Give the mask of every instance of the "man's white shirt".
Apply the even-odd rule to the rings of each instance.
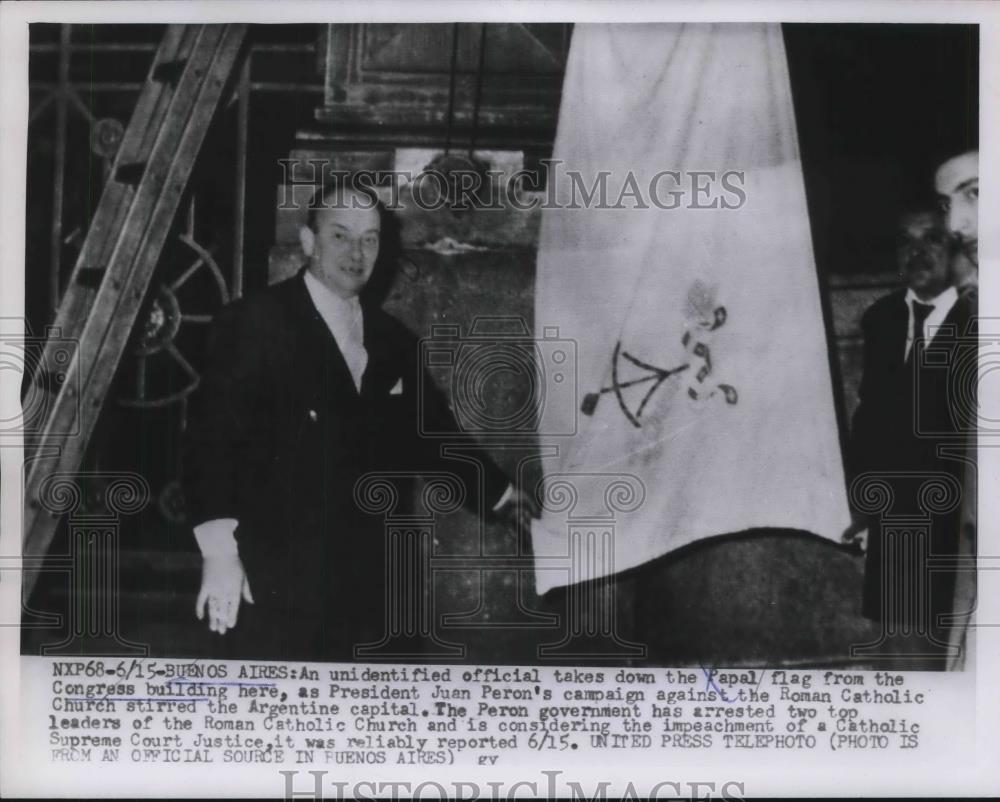
[[[908,289],[905,296],[908,312],[907,337],[904,354],[904,360],[908,358],[913,346],[914,302],[920,303],[934,307],[923,323],[922,335],[925,342],[930,342],[937,331],[943,324],[946,317],[958,299],[958,292],[954,285],[950,287],[934,298],[929,300],[922,300],[918,298],[912,289]]]
[[[356,388],[360,394],[362,378],[368,362],[368,355],[364,345],[362,308],[359,300],[356,296],[349,299],[342,298],[327,287],[307,270],[305,274],[305,285],[319,314],[333,335],[351,373]]]

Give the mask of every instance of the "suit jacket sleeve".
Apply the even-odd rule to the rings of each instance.
[[[863,355],[862,376],[858,393],[859,403],[853,416],[849,452],[847,462],[851,480],[871,468],[871,459],[870,450],[874,439],[876,423],[875,402],[877,376],[876,355],[876,325],[875,316],[872,309],[868,309],[862,317],[861,326],[863,334]]]
[[[484,482],[482,488],[481,505],[483,512],[488,514],[499,501],[510,483],[506,474],[489,456],[473,436],[462,431],[445,397],[428,372],[423,370],[422,380],[423,394],[421,399],[423,424],[431,431],[451,433],[449,436],[432,438],[419,436],[423,458],[441,470],[456,473],[467,489],[467,506],[476,512],[476,502],[480,500],[480,470],[475,463],[479,462]],[[461,451],[465,459],[459,459],[457,455],[449,457],[442,457],[441,449],[447,446]]]
[[[192,421],[185,448],[185,495],[189,510],[189,522],[194,525],[217,518],[240,518],[241,509],[240,496],[248,485],[249,475],[266,449],[267,433],[273,419],[267,389],[273,381],[268,379],[264,356],[264,341],[268,327],[261,322],[255,323],[245,307],[237,306],[224,309],[213,323],[210,333],[202,385],[194,400]]]

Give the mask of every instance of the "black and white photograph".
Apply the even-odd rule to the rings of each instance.
[[[990,643],[987,478],[990,322],[979,270],[981,104],[996,80],[980,62],[998,17],[976,4],[929,4],[908,20],[899,2],[888,17],[811,14],[807,3],[693,20],[666,2],[647,19],[563,5],[561,18],[529,4],[504,11],[476,3],[429,12],[296,3],[288,19],[261,22],[262,7],[189,3],[175,19],[152,3],[58,3],[3,23],[21,49],[0,54],[0,71],[21,62],[1,105],[26,117],[5,141],[5,188],[19,203],[4,210],[4,287],[18,286],[20,310],[5,306],[0,357],[17,412],[3,414],[5,598],[21,609],[3,619],[22,680],[38,690],[36,767],[166,770],[247,761],[273,778],[266,795],[320,792],[320,768],[346,778],[390,764],[512,766],[518,750],[601,762],[649,749],[645,761],[693,761],[700,746],[739,757],[709,791],[711,799],[752,796],[736,767],[786,750],[882,750],[913,763],[954,724],[912,722],[983,680]],[[718,725],[704,726],[691,703],[721,705]],[[494,726],[513,741],[476,751]],[[605,707],[557,707],[589,698]]]

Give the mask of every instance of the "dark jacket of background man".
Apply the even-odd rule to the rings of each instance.
[[[915,340],[911,359],[904,357],[910,320],[905,289],[896,291],[873,304],[863,316],[864,360],[859,406],[854,416],[851,455],[852,473],[885,472],[894,495],[889,515],[925,514],[918,493],[922,480],[916,474],[941,474],[961,484],[962,468],[961,453],[974,405],[976,350],[970,339],[974,337],[974,296],[960,295],[931,341]],[[929,589],[914,572],[904,578],[899,573],[909,571],[896,561],[889,566],[878,520],[872,520],[866,562],[863,607],[865,616],[880,621],[890,618],[897,623],[912,622],[908,610],[886,608],[884,575],[888,572],[896,579],[924,589],[923,601],[929,604],[930,621],[934,622],[941,613],[951,612],[955,580],[954,571],[937,571],[921,574],[929,580]],[[929,553],[935,557],[955,555],[958,545],[958,507],[954,511],[932,517]],[[950,450],[955,456],[942,455],[938,449]]]

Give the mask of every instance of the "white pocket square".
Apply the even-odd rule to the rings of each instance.
[[[399,395],[403,393],[403,381],[400,377],[390,391],[390,395]]]

